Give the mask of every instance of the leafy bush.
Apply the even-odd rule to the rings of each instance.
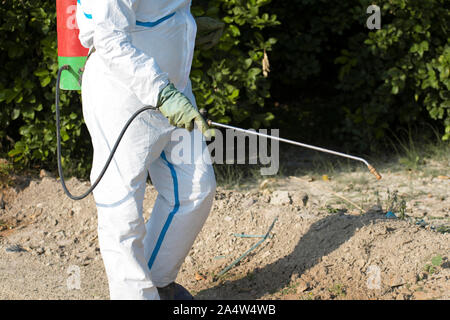
[[[422,111],[427,110],[431,119],[438,120],[447,127],[443,139],[450,139],[450,45],[448,36],[450,12],[444,0],[420,1],[392,0],[390,1],[379,1],[384,21],[380,30],[363,34],[356,34],[348,39],[348,50],[343,50],[335,62],[341,65],[338,89],[349,96],[343,102],[343,106],[349,126],[356,127],[360,137],[366,136],[373,140],[382,138],[390,126],[410,124],[427,118]],[[369,6],[370,1],[361,1]],[[362,9],[359,15],[363,17]]]
[[[323,0],[297,0],[281,1],[259,0],[199,0],[193,2],[192,12],[196,16],[204,15],[221,19],[227,25],[219,44],[213,49],[195,52],[191,77],[198,105],[207,108],[214,121],[229,122],[245,127],[275,126],[283,129],[282,135],[288,134],[315,142],[319,140],[339,142],[342,148],[363,151],[383,142],[388,133],[421,121],[434,121],[442,130],[443,139],[450,139],[450,79],[449,9],[446,0],[379,0],[374,3],[368,0],[331,1]],[[32,0],[14,1],[0,0],[0,105],[0,156],[9,153],[18,164],[29,166],[37,165],[55,167],[56,140],[54,118],[54,91],[57,66],[55,1]],[[85,176],[90,169],[91,157],[90,138],[83,125],[79,92],[63,92],[61,99],[62,109],[62,131],[65,167]],[[381,30],[368,30],[366,9],[373,3],[381,7]]]
[[[191,76],[194,92],[199,105],[208,108],[211,116],[217,121],[227,123],[231,121],[238,124],[244,122],[257,129],[262,125],[268,126],[274,115],[263,109],[266,99],[270,97],[270,83],[264,75],[263,61],[265,56],[276,42],[275,38],[264,38],[262,31],[266,28],[279,24],[275,15],[261,12],[261,8],[268,4],[271,0],[252,0],[248,1],[236,0],[214,0],[212,1],[196,1],[197,5],[192,8],[193,16],[201,16],[205,15],[220,19],[226,23],[226,28],[219,44],[211,50],[201,51],[196,51],[194,58]]]
[[[42,1],[1,1],[0,14],[0,58],[4,66],[0,72],[0,102],[2,106],[0,117],[0,138],[3,147],[0,152],[9,154],[19,164],[28,166],[36,164],[54,168],[56,156],[56,140],[54,119],[55,107],[54,103],[55,81],[57,71],[56,16],[55,2]],[[266,125],[273,116],[260,110],[269,94],[269,83],[262,73],[262,61],[264,57],[264,50],[270,51],[275,39],[264,39],[261,32],[265,27],[277,24],[275,16],[259,12],[260,8],[268,4],[268,0],[237,1],[233,0],[201,1],[193,10],[194,15],[206,15],[214,17],[221,17],[227,24],[221,43],[214,49],[195,53],[192,75],[193,88],[198,100],[198,104],[209,108],[212,117],[221,122],[252,120],[251,124],[257,128],[261,123]],[[85,176],[89,170],[92,157],[89,136],[83,125],[79,94],[75,92],[62,92],[61,100],[62,114],[62,135],[64,155],[63,164],[66,168]],[[11,147],[10,141],[15,141]]]
[[[274,100],[276,118],[281,128],[294,128],[302,134],[308,133],[313,140],[322,134],[327,139],[333,138],[339,142],[347,142],[347,148],[366,150],[384,140],[386,135],[408,125],[422,121],[436,120],[435,125],[445,126],[444,139],[450,139],[449,61],[450,57],[449,30],[450,12],[445,0],[386,0],[372,1],[360,0],[333,2],[322,0],[292,0],[273,3],[270,10],[279,16],[281,26],[273,30],[273,36],[279,40],[273,48],[272,96]],[[369,16],[365,11],[373,3],[381,7],[381,30],[369,30],[365,24]],[[299,125],[304,131],[298,130]]]

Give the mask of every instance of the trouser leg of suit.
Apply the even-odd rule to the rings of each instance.
[[[165,148],[160,158],[151,163],[149,172],[153,183],[158,192],[157,198],[150,218],[147,224],[147,234],[145,240],[146,255],[154,284],[158,287],[163,287],[175,281],[177,274],[197,235],[200,231],[209,213],[213,200],[215,188],[215,182],[214,173],[210,161],[208,150],[200,132],[196,130],[189,134],[186,130],[179,129],[171,136],[176,137],[177,133],[184,138],[182,142],[170,141]]]
[[[173,128],[159,112],[149,111],[140,115],[131,125],[127,131],[105,176],[94,191],[98,214],[98,235],[100,247],[108,279],[111,299],[158,299],[159,295],[152,279],[144,241],[146,230],[142,213],[145,188],[148,171],[152,163],[159,163],[164,150],[168,146]],[[91,136],[94,149],[94,157],[91,181],[96,179],[125,123],[135,111],[142,107],[138,99],[113,77],[109,77],[103,66],[94,53],[88,61],[83,78],[83,114]],[[198,211],[198,205],[192,204],[190,216],[202,215],[206,216],[210,209],[203,205]],[[158,182],[158,187],[165,196],[173,184],[173,179]],[[172,242],[185,243],[184,238],[191,242],[195,231],[184,235],[177,239],[171,237]],[[187,230],[198,230],[199,223],[196,218],[190,222],[185,220]],[[170,206],[175,200],[168,198],[168,205],[157,204],[162,214],[164,209],[173,210]],[[169,269],[174,270],[170,263],[179,266],[184,258],[178,251],[178,260],[169,262]],[[200,181],[215,180],[209,168]],[[184,195],[185,189],[181,188],[179,199],[188,199],[191,195]],[[190,179],[184,174],[179,182],[185,183]],[[210,192],[202,195],[209,198],[214,189],[210,188]],[[190,228],[189,223],[195,226]],[[186,214],[189,210],[183,210]],[[165,250],[160,250],[160,254]]]
[[[132,123],[124,136],[111,164],[102,180],[94,191],[98,214],[98,238],[108,280],[111,299],[158,299],[159,295],[151,279],[144,253],[145,223],[142,214],[143,199],[149,163],[158,157],[169,139],[172,130],[164,117],[155,112],[149,111],[143,113]],[[109,75],[94,52],[87,63],[83,77],[82,92],[84,118],[90,133],[94,150],[93,168],[91,174],[91,181],[95,180],[100,172],[122,128],[131,115],[142,106],[138,99],[119,82]]]

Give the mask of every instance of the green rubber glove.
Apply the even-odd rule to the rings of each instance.
[[[170,124],[177,127],[186,129],[191,132],[194,128],[194,123],[197,124],[198,129],[207,137],[212,135],[206,122],[199,112],[192,104],[186,96],[176,89],[174,85],[170,83],[170,84],[160,91],[158,102],[158,106],[161,113],[168,119]]]

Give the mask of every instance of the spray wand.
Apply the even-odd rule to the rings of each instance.
[[[365,159],[351,155],[331,150],[311,145],[306,144],[283,138],[278,137],[256,132],[257,131],[248,130],[232,126],[219,123],[206,119],[209,126],[221,127],[222,128],[234,130],[242,133],[255,135],[278,141],[302,147],[314,150],[321,152],[332,154],[338,156],[347,158],[364,163],[368,168],[371,173],[379,180],[382,178],[381,176],[373,166],[368,163]],[[202,116],[206,118],[208,112],[203,108],[200,112]]]

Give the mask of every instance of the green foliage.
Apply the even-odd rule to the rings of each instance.
[[[437,272],[443,263],[443,258],[442,256],[438,254],[431,259],[431,264],[426,264],[424,267],[424,271],[429,272],[427,273],[433,274]]]
[[[54,1],[1,1],[2,5],[0,9],[0,58],[4,66],[0,72],[0,103],[2,107],[0,117],[0,142],[7,147],[7,139],[16,141],[13,146],[0,149],[0,153],[8,152],[15,162],[27,166],[37,164],[54,168],[56,153],[56,139],[54,119],[55,107],[54,103],[55,81],[57,70],[56,23],[56,10]],[[276,41],[272,38],[265,39],[261,31],[278,23],[275,16],[262,12],[261,8],[271,1],[264,0],[238,1],[234,0],[218,0],[214,1],[200,1],[192,9],[194,15],[203,15],[220,18],[228,24],[219,45],[212,50],[196,51],[193,63],[192,78],[193,88],[200,106],[209,108],[210,114],[215,120],[223,122],[237,122],[248,121],[253,127],[267,126],[274,116],[263,109],[265,100],[270,96],[270,82],[263,76],[262,67],[264,51],[268,52]],[[79,93],[73,92],[61,92],[62,117],[63,163],[64,167],[85,176],[89,172],[91,160],[90,140],[83,124]]]
[[[195,51],[191,76],[194,91],[199,106],[208,108],[212,120],[253,128],[272,126],[282,128],[281,134],[316,143],[333,140],[339,143],[340,149],[367,151],[385,142],[387,137],[401,134],[400,129],[420,121],[429,122],[439,129],[440,138],[450,140],[450,51],[449,30],[450,12],[446,0],[351,0],[347,1],[303,0],[276,1],[264,0],[199,0],[193,2],[192,11],[195,16],[207,16],[220,19],[227,25],[218,45],[212,49]],[[17,164],[28,166],[38,165],[54,168],[56,148],[54,91],[57,66],[55,1],[37,0],[10,1],[0,0],[0,109],[0,155],[9,154]],[[90,138],[83,124],[79,92],[63,92],[61,98],[64,167],[85,176],[90,169],[91,157]],[[370,30],[366,27],[367,7],[373,3],[381,7],[381,30]],[[406,160],[416,163],[421,159],[414,157]]]
[[[201,50],[195,52],[191,77],[194,91],[198,104],[209,109],[209,113],[216,121],[226,123],[232,121],[237,124],[247,121],[249,125],[255,128],[262,126],[268,126],[274,117],[271,113],[264,110],[265,100],[270,97],[270,82],[263,74],[263,64],[264,52],[270,52],[277,39],[264,37],[262,30],[279,24],[275,15],[261,12],[261,8],[268,4],[271,0],[253,0],[249,1],[235,0],[215,0],[211,1],[196,1],[197,5],[191,9],[195,16],[208,16],[220,19],[227,24],[220,42],[214,49],[205,51]]]
[[[0,188],[6,185],[11,185],[11,174],[13,171],[13,165],[3,159],[0,159]],[[0,197],[0,201],[1,203],[1,199]]]
[[[433,266],[438,266],[438,267],[442,265],[443,259],[441,255],[435,255],[437,256],[433,257],[431,261]]]
[[[346,289],[344,285],[337,283],[339,284],[332,285],[334,286],[328,289],[331,294],[336,297],[345,297],[346,295]]]
[[[270,30],[270,35],[278,40],[272,55],[272,94],[277,124],[280,128],[292,128],[292,134],[314,140],[318,138],[337,140],[341,148],[367,150],[383,142],[388,134],[415,122],[424,121],[445,127],[441,135],[445,140],[450,137],[449,82],[449,32],[450,11],[446,0],[381,0],[377,1],[361,0],[341,1],[309,0],[274,1],[270,11],[276,14],[281,23],[279,27]],[[369,30],[365,24],[369,16],[365,11],[371,3],[381,7],[381,30]]]
[[[443,140],[450,139],[450,45],[448,36],[450,12],[445,4],[445,0],[424,1],[388,0],[376,3],[381,7],[382,17],[382,26],[380,30],[367,32],[369,34],[357,33],[348,38],[348,48],[341,51],[341,55],[334,60],[340,67],[338,89],[347,95],[342,100],[342,107],[346,114],[347,124],[344,130],[351,131],[354,137],[371,141],[384,138],[389,128],[396,130],[395,126],[404,126],[424,118],[423,110],[427,110],[431,119],[437,120],[447,128]],[[360,1],[363,9],[369,5],[372,1]],[[357,128],[356,132],[349,128]]]

